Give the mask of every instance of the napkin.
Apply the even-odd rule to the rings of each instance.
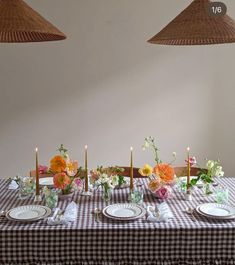
[[[164,202],[157,206],[159,212],[158,213],[156,216],[154,215],[155,207],[152,206],[147,206],[147,220],[150,222],[167,222],[174,217],[172,212],[166,202]]]
[[[47,223],[49,225],[66,225],[70,223],[70,222],[74,222],[77,218],[78,211],[78,207],[76,203],[75,202],[70,202],[63,213],[60,208],[56,208],[53,214],[53,216],[48,218]]]
[[[10,190],[14,190],[18,189],[19,186],[15,180],[11,180],[11,181],[8,188]]]

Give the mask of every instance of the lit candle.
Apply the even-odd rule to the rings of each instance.
[[[191,173],[190,164],[190,149],[188,146],[187,151],[187,159],[188,165],[187,170],[188,168],[187,173],[187,194],[190,194],[190,177]]]
[[[88,192],[88,163],[87,159],[88,161],[87,157],[88,155],[87,154],[87,150],[88,148],[86,144],[85,146],[85,192]]]
[[[35,149],[36,155],[36,196],[39,196],[40,195],[39,184],[39,174],[38,159],[38,148]]]
[[[133,147],[130,148],[131,154],[130,169],[130,191],[133,191],[134,187],[133,172]]]

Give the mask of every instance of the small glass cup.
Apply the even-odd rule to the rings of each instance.
[[[33,178],[29,177],[25,177],[17,176],[18,180],[17,182],[19,186],[19,191],[18,195],[19,199],[23,200],[28,198],[34,193],[35,187],[35,182]]]
[[[135,190],[134,190],[129,193],[128,200],[129,202],[137,204],[142,204],[143,202],[143,200],[144,194],[142,189],[137,189]]]
[[[58,194],[57,190],[53,189],[50,189],[46,187],[46,188],[43,189],[43,193],[45,194],[45,202],[46,206],[50,208],[50,209],[54,209],[57,206],[58,202]]]
[[[229,199],[229,189],[227,188],[222,187],[218,187],[215,191],[215,199],[216,203],[221,204],[227,204]]]

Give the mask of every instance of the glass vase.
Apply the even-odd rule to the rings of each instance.
[[[208,196],[212,194],[213,194],[212,185],[209,183],[204,183],[204,188],[203,186],[204,193],[207,197]]]
[[[110,201],[111,197],[111,188],[103,186],[102,189],[102,198],[106,203]]]
[[[34,193],[35,187],[35,183],[33,179],[34,178],[28,177],[19,177],[18,183],[19,187],[19,191],[18,196],[20,200],[23,200],[28,198]]]
[[[58,202],[58,192],[55,190],[54,189],[50,190],[51,191],[45,193],[45,200],[46,206],[50,208],[51,209],[55,208],[57,206]]]

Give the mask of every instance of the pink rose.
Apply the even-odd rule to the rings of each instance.
[[[46,174],[48,171],[48,167],[47,166],[39,165],[39,174]]]
[[[190,157],[189,160],[190,167],[191,167],[197,164],[196,157]],[[188,163],[188,160],[185,160],[186,163]]]
[[[171,189],[170,187],[165,185],[165,186],[160,187],[156,192],[157,197],[160,199],[168,199],[170,197],[171,193]]]
[[[81,179],[77,178],[75,180],[74,178],[74,183],[76,187],[78,190],[82,190],[83,188],[83,181]]]

